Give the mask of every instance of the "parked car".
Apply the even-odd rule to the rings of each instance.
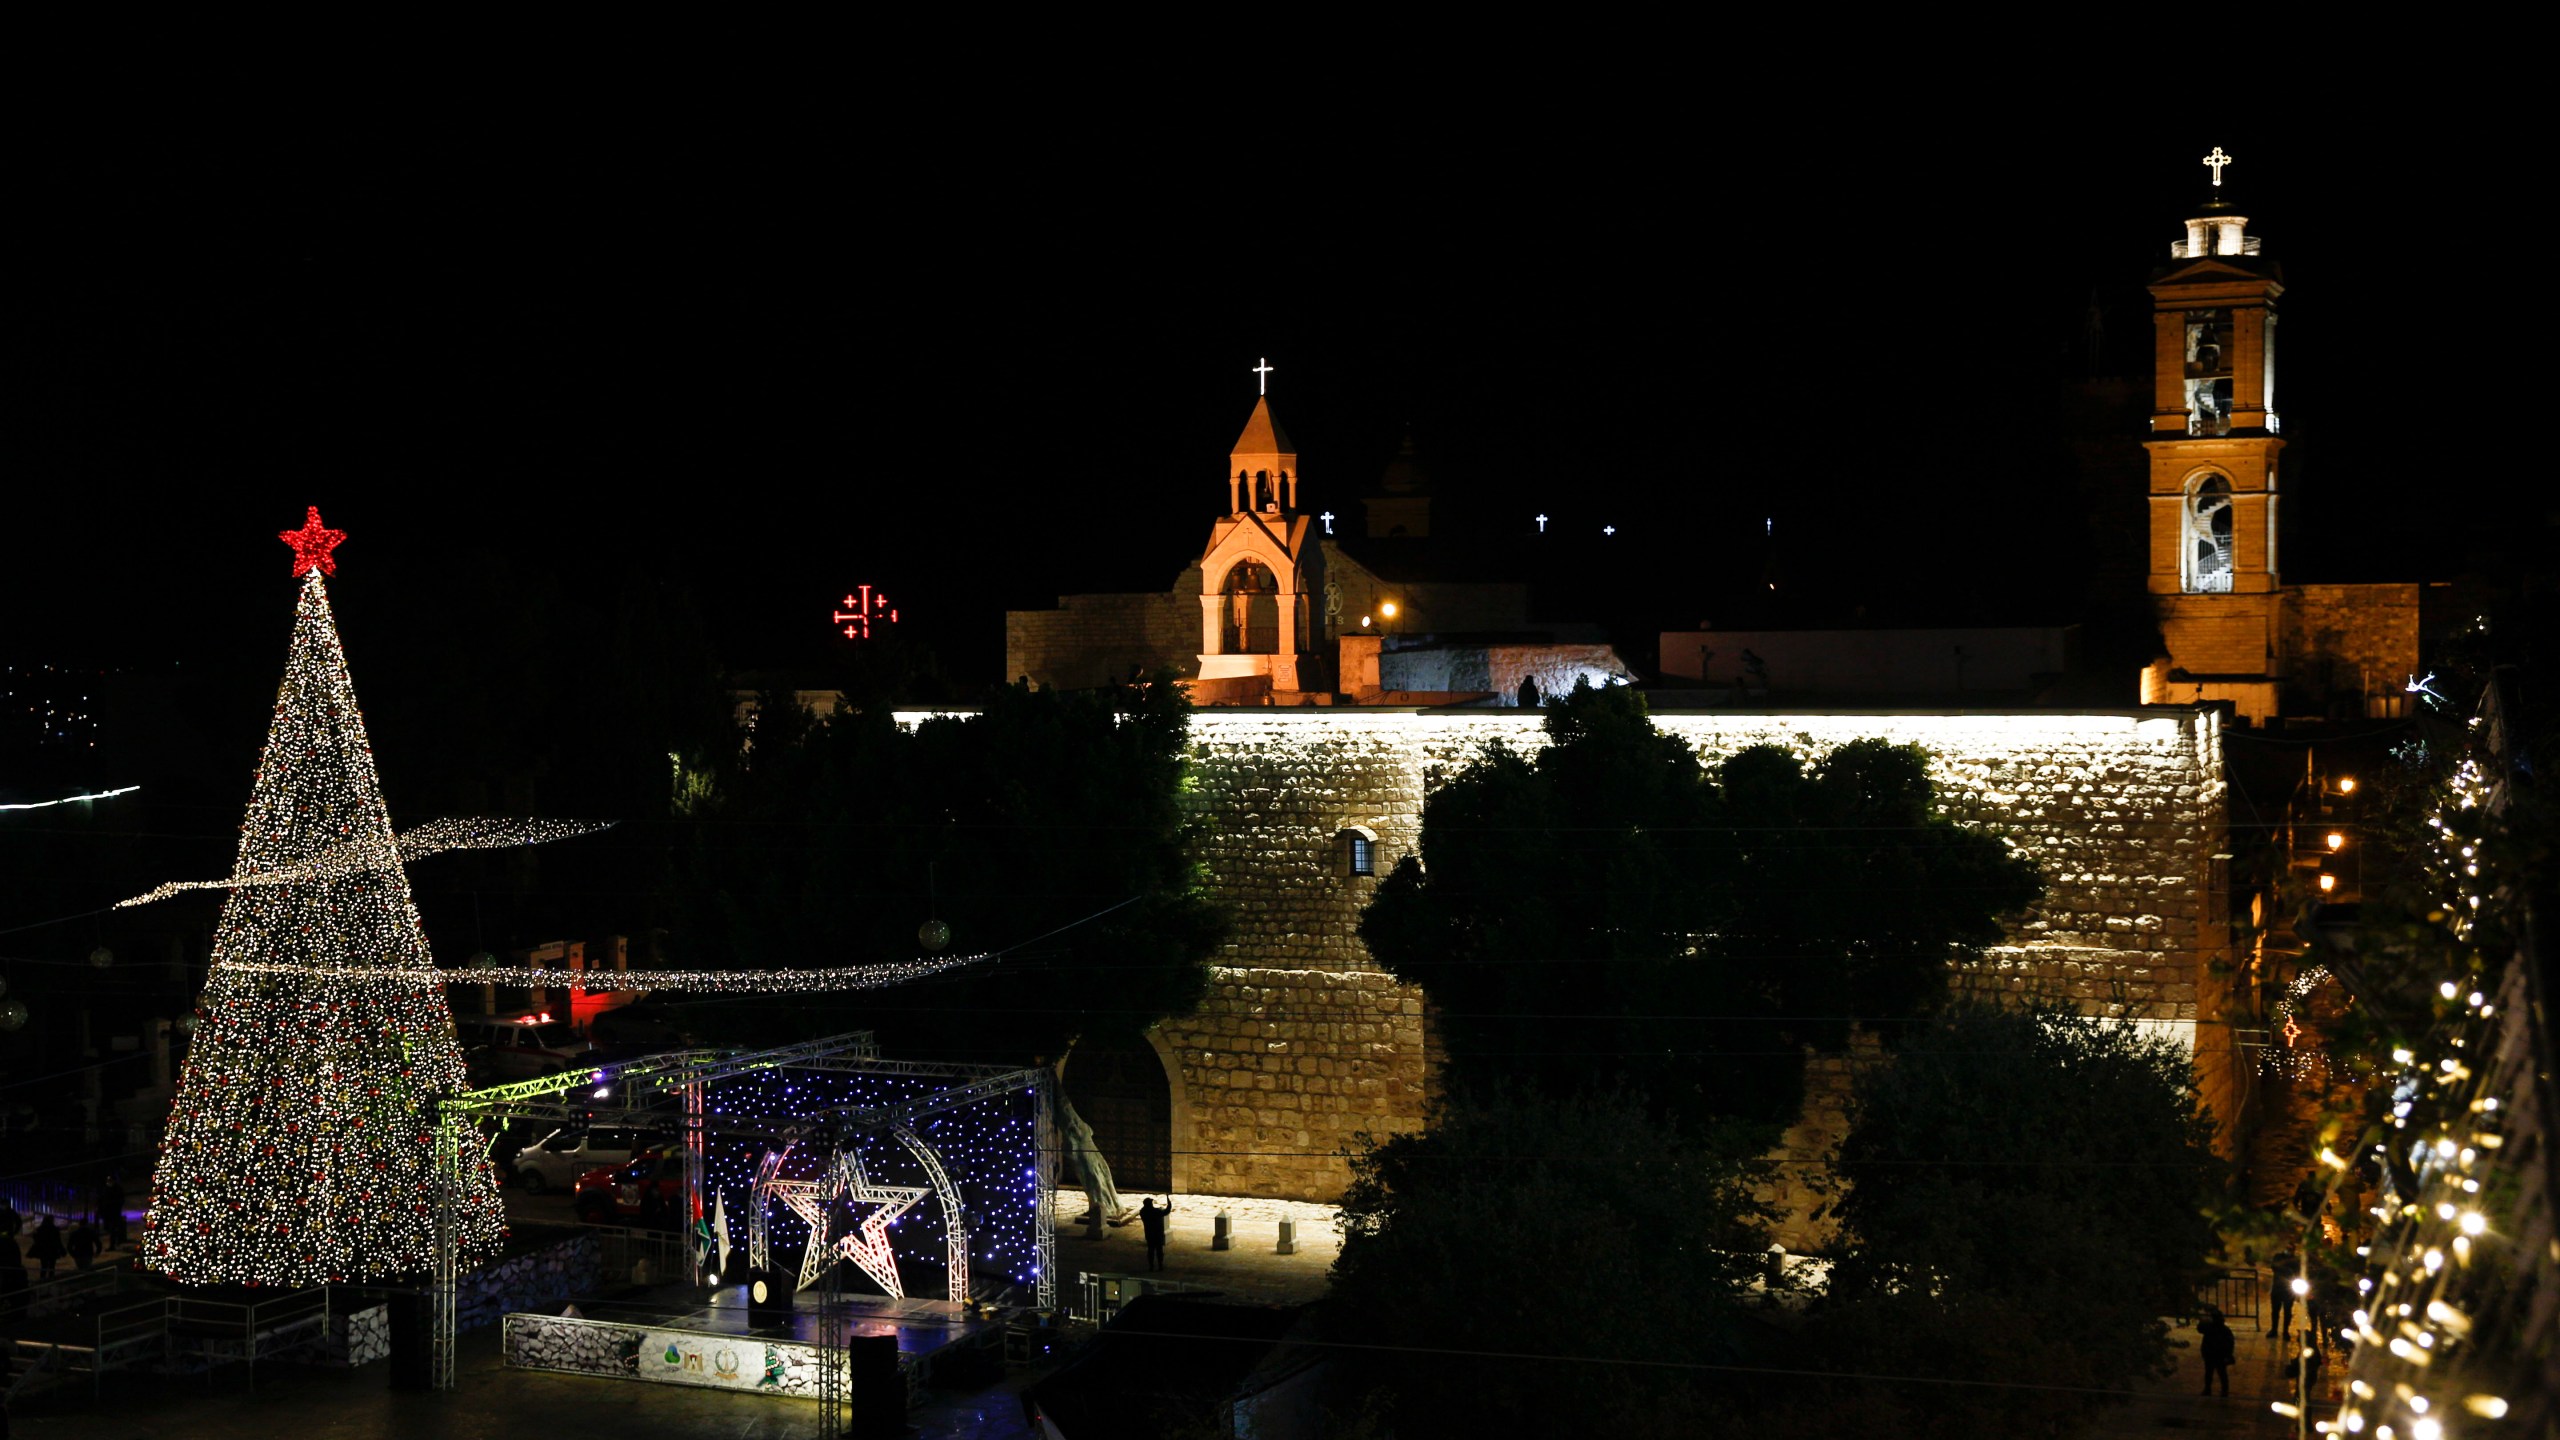
[[[466,1017],[456,1020],[456,1035],[476,1076],[484,1075],[493,1083],[534,1078],[565,1072],[587,1064],[591,1046],[567,1024],[545,1011],[513,1017]]]
[[[674,1228],[684,1207],[684,1156],[681,1147],[665,1145],[646,1148],[622,1165],[595,1169],[578,1178],[573,1189],[573,1208],[581,1222]]]
[[[598,1169],[611,1169],[630,1163],[637,1147],[634,1132],[627,1129],[590,1129],[576,1126],[560,1128],[520,1151],[513,1162],[512,1173],[526,1193],[539,1194],[553,1189],[571,1189],[579,1177]]]

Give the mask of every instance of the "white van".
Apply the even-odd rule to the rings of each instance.
[[[546,1011],[513,1017],[463,1017],[456,1021],[456,1034],[468,1060],[484,1063],[488,1074],[499,1081],[536,1078],[580,1068],[591,1045],[576,1034],[569,1024]]]
[[[567,1126],[520,1151],[513,1164],[515,1177],[523,1190],[530,1194],[569,1190],[578,1178],[592,1170],[624,1164],[631,1159],[635,1146],[634,1132],[624,1129],[585,1129]]]

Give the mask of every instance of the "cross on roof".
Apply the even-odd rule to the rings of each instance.
[[[2218,188],[2222,182],[2222,169],[2233,161],[2233,157],[2228,156],[2218,145],[2200,161],[2212,171],[2212,184]]]
[[[1334,512],[1328,511],[1322,513],[1320,517],[1325,527],[1325,532],[1328,536],[1333,533],[1333,522],[1335,518]]]
[[[1268,365],[1267,358],[1260,358],[1256,367],[1252,367],[1258,378],[1258,393],[1267,395],[1267,376],[1275,368]]]

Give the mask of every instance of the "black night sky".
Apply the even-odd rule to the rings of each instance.
[[[1767,520],[1796,620],[2080,619],[2097,523],[2070,466],[2068,382],[2147,367],[2143,285],[2205,184],[2196,157],[2218,143],[2288,284],[2278,400],[2288,425],[2288,579],[2444,578],[2518,543],[2499,494],[2516,412],[2500,266],[2516,257],[2514,203],[2484,180],[2505,162],[2477,145],[2422,163],[2418,141],[2346,127],[2128,126],[2108,134],[1928,121],[1758,137],[1729,113],[1641,127],[1559,107],[1500,122],[1345,117],[1251,132],[1095,117],[898,144],[828,126],[429,118],[394,128],[65,134],[30,181],[24,370],[0,650],[11,663],[235,665],[271,677],[291,602],[281,530],[313,502],[350,535],[336,592],[362,685],[415,627],[484,623],[449,607],[456,580],[599,600],[649,587],[699,606],[719,660],[736,669],[824,662],[829,601],[866,580],[899,599],[911,638],[966,684],[998,678],[1002,611],[1074,590],[1161,588],[1198,551],[1260,356],[1305,463],[1307,505],[1351,515],[1409,424],[1436,481],[1442,524],[1537,582],[1552,614],[1610,619],[1630,634],[1736,613],[1768,564]],[[2106,328],[2093,366],[2086,333],[2093,296]],[[2138,523],[2138,499],[2111,495],[2113,523]]]

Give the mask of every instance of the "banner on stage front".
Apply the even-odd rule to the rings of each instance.
[[[790,1357],[779,1347],[745,1337],[652,1329],[645,1334],[637,1361],[640,1379],[726,1389],[786,1391]]]

